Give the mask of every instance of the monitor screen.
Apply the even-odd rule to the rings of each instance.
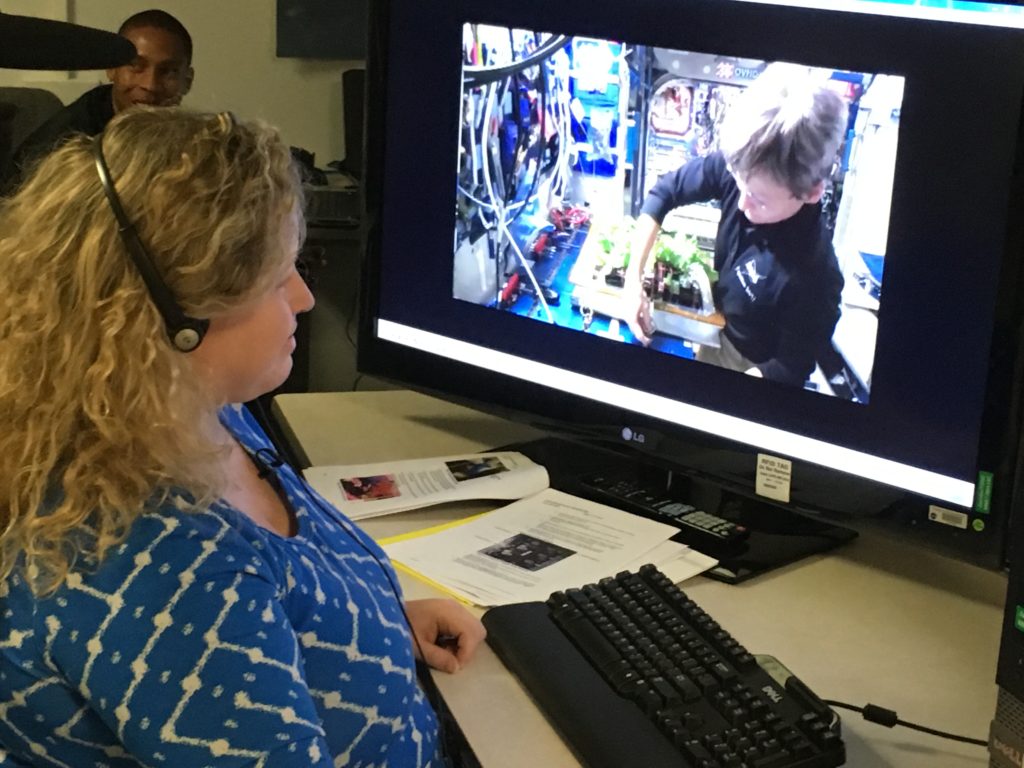
[[[373,8],[368,89],[368,243],[360,350],[360,368],[447,396],[537,420],[558,431],[601,437],[803,512],[873,517],[986,562],[1000,563],[1016,459],[1018,402],[1020,201],[1018,171],[1024,68],[1024,15],[1016,5],[962,2],[654,0],[552,3],[478,0],[383,0]]]

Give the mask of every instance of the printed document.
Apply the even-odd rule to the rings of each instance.
[[[487,607],[534,600],[544,600],[554,591],[591,583],[625,569],[636,569],[641,563],[672,564],[672,577],[685,578],[714,565],[715,561],[668,540],[679,530],[672,526],[550,489],[463,522],[385,542],[383,547],[391,559],[468,602]]]

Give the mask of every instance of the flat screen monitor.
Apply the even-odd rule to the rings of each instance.
[[[372,3],[367,89],[366,248],[359,344],[360,370],[451,399],[542,425],[554,436],[538,454],[560,487],[586,494],[588,473],[621,472],[746,526],[753,533],[741,551],[723,554],[722,578],[738,580],[805,552],[801,531],[824,547],[848,538],[820,521],[877,528],[991,567],[1001,566],[1018,469],[1021,405],[1021,113],[1024,90],[1024,12],[1009,4],[953,2],[678,0],[517,0],[382,0]],[[787,121],[798,128],[761,146],[755,136]],[[637,307],[648,307],[650,323],[636,324]],[[658,222],[643,257],[649,221]]]

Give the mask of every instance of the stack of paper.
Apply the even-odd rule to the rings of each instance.
[[[486,607],[546,599],[552,592],[591,583],[624,570],[635,570],[645,563],[653,563],[676,583],[716,565],[716,561],[668,539],[679,531],[675,527],[550,489],[545,490],[502,508],[458,522],[384,541],[384,548],[393,561],[466,602]]]
[[[446,502],[473,499],[519,499],[536,493],[549,485],[548,475],[544,468],[518,452],[492,452],[373,464],[338,466],[313,466],[303,472],[312,487],[351,519],[361,519],[400,512]]]

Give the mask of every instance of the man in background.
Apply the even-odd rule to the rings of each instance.
[[[192,40],[184,26],[173,15],[161,10],[148,10],[134,14],[121,24],[118,34],[134,44],[137,54],[129,64],[106,70],[110,84],[98,86],[90,90],[52,116],[28,136],[16,149],[0,176],[3,193],[10,194],[20,183],[29,167],[72,134],[79,133],[94,135],[102,131],[115,114],[136,105],[161,106],[177,106],[190,89],[194,78],[192,66]]]

